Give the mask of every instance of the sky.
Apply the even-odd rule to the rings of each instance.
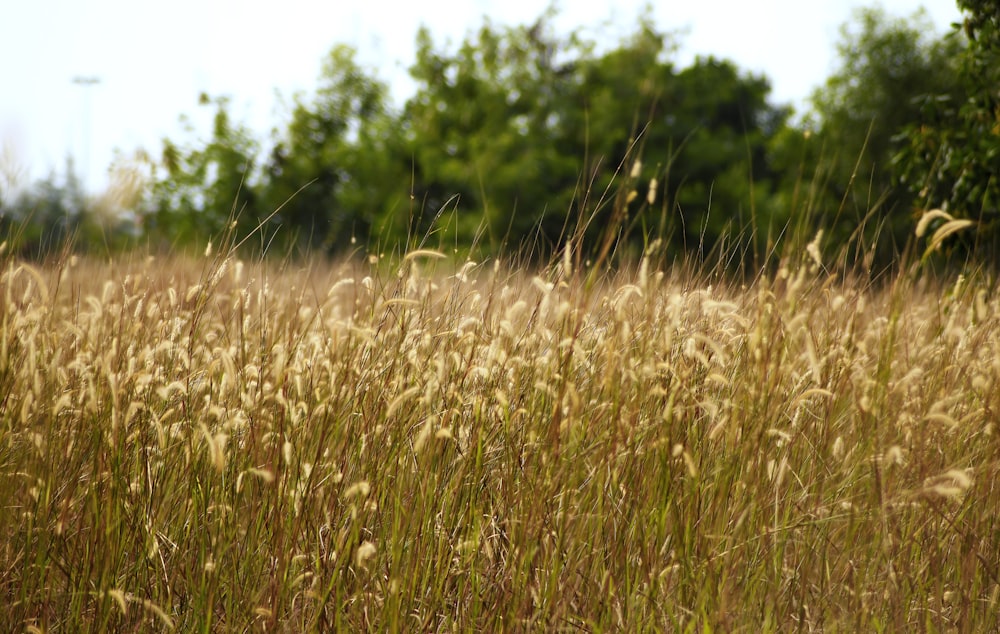
[[[405,1],[285,0],[281,3],[256,0],[31,0],[0,0],[0,189],[2,193],[63,170],[69,155],[91,194],[108,186],[108,169],[118,152],[129,155],[142,148],[157,157],[163,139],[192,140],[178,121],[183,114],[199,117],[198,94],[231,97],[232,115],[266,142],[272,129],[284,123],[293,94],[315,89],[323,59],[336,43],[355,46],[360,62],[391,87],[395,103],[400,106],[413,91],[406,70],[415,58],[415,35],[420,25],[427,25],[438,45],[457,45],[487,17],[496,25],[532,24],[548,6],[547,0],[439,0]],[[683,67],[700,54],[732,59],[743,70],[766,75],[772,82],[772,101],[804,110],[809,94],[835,70],[838,33],[855,8],[873,3],[854,0],[664,0],[578,0],[557,3],[556,32],[567,33],[576,28],[599,45],[612,46],[632,31],[644,7],[650,3],[655,24],[662,31],[681,33],[675,61]],[[954,0],[884,0],[880,5],[893,16],[909,16],[922,6],[940,34],[961,18]]]

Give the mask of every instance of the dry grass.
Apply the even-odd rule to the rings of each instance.
[[[1000,410],[1000,304],[970,281],[939,287],[903,278],[877,291],[821,274],[811,260],[745,288],[708,287],[692,275],[655,273],[647,263],[584,290],[566,261],[539,275],[470,264],[450,274],[428,253],[412,255],[396,269],[367,263],[287,268],[217,259],[81,261],[36,268],[7,258],[0,272],[0,631],[486,630],[837,631],[982,631],[997,627],[1000,555],[997,414]]]

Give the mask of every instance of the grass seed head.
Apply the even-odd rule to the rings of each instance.
[[[374,543],[366,540],[360,544],[356,550],[355,557],[355,565],[359,568],[365,568],[367,561],[376,555],[377,549]]]
[[[363,480],[357,482],[346,489],[343,494],[343,499],[350,499],[355,497],[366,498],[370,492],[370,485],[368,481]]]

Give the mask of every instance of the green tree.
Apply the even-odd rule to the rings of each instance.
[[[901,183],[907,176],[899,170],[895,157],[905,144],[900,133],[910,127],[927,125],[926,112],[920,100],[927,94],[954,96],[959,91],[955,67],[962,47],[961,40],[938,36],[922,11],[909,18],[892,18],[880,9],[860,9],[853,23],[843,26],[838,46],[839,68],[813,96],[816,134],[800,141],[809,146],[801,151],[815,180],[808,211],[818,225],[826,227],[832,242],[845,244],[852,238],[867,249],[879,233],[878,263],[889,263],[899,252],[913,231],[915,196]]]
[[[584,157],[566,142],[576,88],[576,62],[587,50],[575,37],[559,38],[553,34],[546,15],[533,25],[499,29],[486,22],[473,39],[467,39],[454,54],[436,49],[427,29],[421,29],[417,38],[417,60],[410,72],[417,83],[417,91],[403,112],[414,177],[416,210],[408,233],[423,236],[438,213],[449,208],[458,212],[447,217],[458,240],[470,244],[480,233],[493,249],[508,238],[516,244],[539,226],[550,241],[560,233],[567,211],[572,205]]]
[[[578,33],[556,36],[550,10],[531,26],[497,28],[488,22],[453,51],[437,48],[426,29],[417,34],[418,54],[411,71],[418,90],[399,113],[388,106],[386,86],[360,68],[350,47],[335,47],[326,60],[316,94],[296,96],[288,128],[276,136],[274,147],[259,173],[254,170],[257,145],[244,129],[230,122],[226,100],[217,100],[213,136],[205,146],[188,150],[166,141],[163,162],[167,173],[157,184],[149,227],[174,240],[203,239],[224,229],[235,209],[244,235],[266,219],[260,242],[266,247],[274,236],[288,248],[342,250],[356,242],[415,246],[431,235],[435,244],[480,245],[492,251],[529,244],[535,257],[546,258],[569,237],[586,254],[601,261],[613,250],[661,235],[678,247],[710,248],[730,231],[752,239],[754,227],[770,218],[766,205],[758,210],[754,197],[770,198],[774,173],[767,147],[785,126],[788,111],[768,104],[769,85],[765,78],[745,75],[731,62],[706,58],[678,71],[670,60],[674,41],[642,17],[634,33],[604,53]]]
[[[980,245],[982,256],[996,263],[1000,257],[1000,129],[1000,3],[995,0],[959,0],[958,5],[965,15],[964,23],[951,36],[956,42],[965,39],[966,44],[951,67],[959,88],[953,91],[927,90],[920,102],[923,119],[907,128],[905,136],[906,143],[898,158],[903,176],[911,194],[922,202],[923,207],[941,207],[958,217],[977,221],[978,227],[968,246]]]
[[[768,140],[785,125],[786,111],[768,104],[769,85],[763,78],[743,76],[732,63],[706,58],[678,72],[668,58],[673,49],[671,37],[656,30],[648,19],[641,19],[637,30],[616,47],[597,55],[595,45],[574,34],[562,39],[552,35],[548,13],[532,26],[498,30],[487,22],[473,40],[466,40],[455,54],[437,50],[425,30],[418,38],[418,60],[412,71],[419,90],[404,112],[413,151],[417,198],[431,216],[451,202],[457,206],[457,232],[464,241],[483,229],[495,245],[509,227],[514,245],[539,228],[544,242],[554,247],[568,235],[583,235],[592,254],[603,254],[633,228],[636,239],[660,232],[671,233],[677,245],[713,245],[728,227],[751,225],[754,187],[769,190]],[[647,193],[653,179],[658,180],[659,196]],[[574,218],[590,222],[579,234]]]
[[[357,240],[367,241],[376,221],[389,210],[399,209],[407,198],[409,185],[406,166],[401,157],[398,123],[389,107],[386,86],[365,73],[355,60],[355,52],[347,46],[336,46],[323,64],[319,88],[310,102],[301,94],[296,99],[288,129],[278,140],[265,167],[267,205],[277,213],[271,222],[281,226],[285,240],[302,249],[342,250]]]
[[[750,247],[755,231],[766,230],[770,220],[767,206],[758,206],[755,197],[768,198],[772,189],[774,174],[767,151],[771,138],[786,126],[788,110],[768,103],[770,84],[764,77],[742,74],[732,62],[709,58],[697,60],[691,67],[681,70],[672,81],[665,83],[644,148],[647,162],[651,158],[664,165],[665,199],[675,212],[674,217],[683,220],[682,243],[710,247],[724,236],[743,237],[740,241]],[[664,149],[674,148],[672,156]]]
[[[203,93],[198,100],[201,107],[215,107],[210,140],[201,147],[185,148],[166,138],[163,143],[162,164],[165,175],[156,178],[152,192],[150,209],[145,215],[145,232],[153,242],[178,246],[198,246],[235,228],[234,236],[240,239],[252,233],[266,217],[266,210],[260,207],[255,178],[255,167],[259,144],[244,126],[232,122],[229,112],[229,99],[224,97],[213,99]]]
[[[71,158],[67,158],[65,171],[62,177],[54,171],[46,178],[34,183],[16,195],[11,202],[0,201],[0,242],[7,241],[5,249],[27,258],[38,259],[60,251],[72,243],[87,221],[88,211],[86,198]]]

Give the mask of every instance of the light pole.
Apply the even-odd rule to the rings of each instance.
[[[83,181],[85,192],[89,185],[90,149],[90,96],[91,88],[100,83],[101,79],[96,76],[77,76],[72,79],[72,83],[82,87],[84,92],[83,115]]]

